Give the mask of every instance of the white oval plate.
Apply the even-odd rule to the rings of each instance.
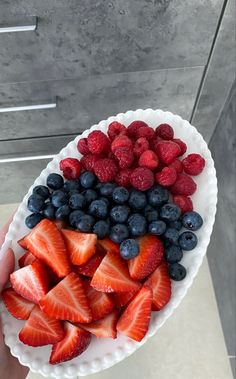
[[[154,128],[161,123],[169,123],[174,129],[176,138],[181,138],[187,143],[188,149],[186,154],[193,152],[199,153],[206,159],[206,165],[202,174],[194,178],[198,186],[197,192],[192,197],[194,209],[200,213],[204,220],[203,226],[197,233],[199,243],[193,251],[185,253],[182,261],[187,270],[187,277],[182,282],[172,282],[173,287],[171,300],[163,310],[158,312],[153,312],[148,332],[144,339],[139,343],[119,334],[117,340],[107,339],[98,339],[94,337],[88,349],[80,356],[68,362],[56,365],[50,365],[48,361],[50,354],[51,346],[32,348],[23,344],[18,338],[18,334],[24,323],[12,317],[2,305],[1,311],[5,340],[12,353],[23,365],[27,366],[33,371],[45,376],[50,376],[54,378],[71,378],[77,375],[82,376],[97,372],[110,367],[130,355],[147,341],[147,339],[154,335],[170,316],[186,294],[201,265],[209,243],[215,218],[217,198],[217,182],[215,169],[211,154],[203,138],[189,122],[172,113],[149,109],[121,113],[114,117],[110,117],[93,126],[67,145],[48,165],[41,173],[29,190],[19,207],[12,221],[3,246],[0,255],[4,253],[11,243],[17,260],[22,255],[22,249],[17,245],[17,241],[29,231],[24,224],[24,219],[30,213],[27,209],[27,200],[35,185],[44,184],[49,173],[54,172],[59,172],[59,161],[66,157],[79,157],[76,146],[79,139],[88,136],[90,131],[98,129],[106,132],[108,125],[115,120],[128,125],[135,120],[143,120]]]

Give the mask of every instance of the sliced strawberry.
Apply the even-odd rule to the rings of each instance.
[[[14,272],[10,275],[10,281],[12,286],[15,291],[25,298],[32,302],[37,304],[42,297],[48,292],[48,280],[47,271],[45,267],[41,262],[37,260],[31,264],[18,270]]]
[[[29,317],[24,326],[21,330],[19,334],[19,338],[23,343],[27,345],[36,347],[38,346],[42,346],[55,343],[63,339],[65,333],[62,327],[61,322],[45,315],[39,308],[38,306],[35,306],[32,311]]]
[[[116,326],[118,318],[119,318],[119,311],[115,309],[113,311],[103,318],[97,321],[87,324],[82,324],[81,327],[86,330],[95,335],[96,337],[101,338],[101,337],[106,338],[111,338],[115,339],[117,336]]]
[[[92,313],[93,321],[95,321],[102,318],[106,315],[111,312],[114,307],[114,303],[111,298],[111,295],[108,294],[100,291],[95,290],[95,289],[90,286],[89,282],[85,283],[86,294]]]
[[[74,322],[90,322],[92,319],[92,315],[85,292],[82,281],[78,275],[72,272],[66,277],[62,280],[41,299],[40,304],[40,308],[48,315],[57,319],[62,320],[66,320]]]
[[[111,252],[119,254],[120,250],[119,248],[119,244],[118,244],[114,242],[108,238],[104,238],[106,239],[98,240],[98,244],[107,252]]]
[[[94,255],[96,251],[97,235],[93,234],[83,233],[75,231],[63,229],[62,232],[70,259],[71,262],[75,265],[80,265],[85,263]]]
[[[146,334],[148,329],[151,316],[152,296],[152,291],[150,287],[143,286],[134,298],[129,304],[121,316],[117,324],[117,331],[137,341],[141,341]]]
[[[50,364],[57,364],[63,362],[68,361],[76,357],[84,352],[88,347],[91,341],[91,334],[77,326],[73,325],[68,322],[64,322],[64,326],[65,334],[64,338],[59,342],[53,345],[51,355],[49,360]]]
[[[26,253],[19,258],[18,263],[20,268],[24,267],[33,263],[36,259],[34,255],[28,251]]]
[[[41,260],[49,266],[59,277],[63,277],[69,274],[71,270],[63,238],[60,232],[54,223],[50,220],[44,219],[25,237],[25,240],[27,248],[36,257]]]
[[[134,297],[137,292],[138,292],[139,288],[134,292],[120,292],[115,293],[113,297],[114,297],[115,304],[119,307],[123,307],[124,305],[128,304],[130,300]]]
[[[108,292],[123,292],[134,291],[138,288],[140,284],[136,282],[131,279],[125,262],[121,257],[114,253],[108,252],[102,261],[95,273],[93,277],[90,285],[99,291]]]
[[[73,270],[75,273],[84,275],[90,277],[92,277],[103,259],[105,255],[105,252],[97,252],[83,265],[77,266],[73,266]]]
[[[53,220],[53,223],[56,225],[59,230],[60,230],[66,227],[66,222],[63,220]]]
[[[34,304],[24,298],[17,293],[11,288],[7,288],[1,294],[3,302],[5,305],[7,309],[12,316],[18,319],[25,320],[27,320],[34,306]]]
[[[171,296],[171,281],[168,272],[167,264],[164,261],[149,277],[145,282],[144,284],[151,287],[153,292],[152,310],[160,311],[169,301]]]
[[[140,251],[138,255],[134,258],[129,260],[128,263],[129,272],[131,277],[136,280],[142,280],[155,270],[162,260],[164,252],[163,244],[156,236],[150,235],[146,235],[137,239],[139,245]]]
[[[25,242],[25,237],[21,238],[21,239],[17,241],[20,246],[24,249],[27,249],[26,240]]]

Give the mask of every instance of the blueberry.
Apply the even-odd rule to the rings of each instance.
[[[178,220],[181,215],[181,211],[179,207],[176,205],[172,203],[168,203],[164,205],[163,205],[160,210],[160,216],[163,220],[168,221],[174,221]]]
[[[34,194],[35,195],[31,195],[28,199],[28,201],[27,205],[28,209],[32,212],[37,213],[43,210],[44,206],[45,206],[45,202],[44,198],[38,195]]]
[[[33,188],[33,194],[41,196],[44,200],[48,199],[50,194],[48,187],[41,185],[39,185]]]
[[[46,204],[46,205],[43,211],[43,215],[48,219],[55,219],[55,214],[56,208],[50,203]]]
[[[83,209],[85,207],[86,203],[86,201],[83,195],[75,193],[76,194],[71,195],[69,199],[69,206],[73,209]]]
[[[76,194],[80,194],[80,191],[75,189],[72,190],[71,189],[68,193],[68,195],[69,199],[72,195]]]
[[[150,205],[146,205],[146,207],[144,209],[144,215],[148,223],[150,223],[154,221],[157,221],[158,219],[158,211],[151,206]]]
[[[72,227],[76,229],[77,229],[77,226],[82,216],[86,215],[85,214],[82,210],[74,210],[76,211],[72,211],[69,216],[69,222]]]
[[[82,192],[83,197],[84,196],[86,204],[86,206],[90,204],[90,203],[98,198],[98,195],[96,191],[91,189],[87,189]]]
[[[112,197],[113,201],[116,203],[120,204],[124,204],[129,198],[129,191],[124,187],[116,187],[113,192]]]
[[[110,235],[109,236],[112,241],[119,244],[129,237],[129,232],[127,226],[123,224],[117,224],[113,226],[110,231]]]
[[[55,190],[61,189],[63,185],[64,181],[62,176],[56,173],[51,173],[47,178],[47,185],[50,189]]]
[[[124,223],[128,218],[130,212],[130,208],[125,205],[119,205],[114,207],[113,207],[110,212],[110,217],[113,222],[118,223]]]
[[[94,200],[89,206],[88,213],[91,215],[101,219],[105,219],[107,217],[108,211],[108,206],[106,202],[102,200]]]
[[[192,211],[193,212],[189,212],[185,213],[182,219],[182,223],[185,228],[191,230],[191,231],[195,231],[199,229],[202,225],[203,224],[203,220],[199,213]]]
[[[184,232],[179,236],[178,243],[179,241],[179,246],[184,250],[189,251],[195,248],[198,242],[197,236],[194,233],[190,232]]]
[[[135,237],[137,236],[141,236],[145,234],[147,229],[147,223],[145,217],[137,213],[135,213],[129,217],[128,220],[128,224],[131,235]]]
[[[109,209],[110,204],[110,201],[105,197],[101,197],[98,199],[104,201],[107,205]]]
[[[149,233],[155,235],[160,235],[164,234],[166,230],[166,226],[165,222],[161,221],[162,220],[158,220],[150,223],[148,229]]]
[[[71,211],[70,207],[68,205],[64,205],[60,207],[56,210],[55,214],[55,218],[58,220],[63,220],[67,219]]]
[[[86,232],[91,232],[94,224],[95,224],[95,219],[90,215],[85,215],[81,217],[77,225],[77,229],[83,232],[88,233]]]
[[[182,251],[178,246],[174,245],[171,245],[165,248],[165,257],[167,262],[173,264],[171,263],[176,263],[180,261],[181,260],[183,256],[183,252]]]
[[[177,230],[173,228],[167,228],[164,234],[164,239],[171,244],[175,244],[178,245],[178,242],[179,234]]]
[[[65,192],[69,192],[73,190],[81,191],[80,190],[80,182],[77,178],[76,180],[67,180],[64,184],[63,189]]]
[[[93,188],[95,186],[97,178],[96,177],[92,172],[86,171],[80,175],[80,182],[83,188],[88,189]]]
[[[139,246],[136,240],[134,239],[127,239],[123,241],[120,246],[120,254],[122,258],[127,260],[135,258],[139,253]]]
[[[186,271],[185,267],[178,263],[174,263],[169,266],[169,274],[170,278],[176,281],[180,281],[184,279],[186,276]]]
[[[109,233],[109,224],[104,220],[100,220],[96,222],[93,227],[93,233],[95,233],[97,235],[98,239],[102,239],[106,237]]]
[[[101,185],[99,189],[101,196],[110,197],[111,197],[113,192],[116,187],[116,184],[114,183],[108,183],[110,182],[102,184]]]
[[[149,204],[155,207],[158,206],[159,206],[167,202],[169,198],[169,191],[165,188],[162,187],[158,185],[155,185],[157,186],[153,186],[149,191],[148,189],[147,195]]]
[[[30,214],[30,215],[26,217],[25,222],[26,226],[30,229],[34,228],[43,218],[43,216],[39,213],[34,213]]]
[[[145,193],[142,192],[137,190],[132,190],[130,193],[129,201],[129,205],[135,210],[140,210],[144,208],[147,204],[147,199]]]
[[[51,196],[51,201],[54,206],[58,208],[66,204],[68,204],[68,196],[64,191],[60,190],[57,190],[53,192]]]
[[[173,228],[179,231],[181,230],[182,226],[182,222],[179,220],[175,220],[177,221],[172,221],[168,223],[169,227]]]

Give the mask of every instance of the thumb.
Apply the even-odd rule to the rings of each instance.
[[[15,260],[13,250],[10,248],[9,248],[4,255],[0,261],[0,294],[1,292],[8,280],[10,274],[14,269]]]

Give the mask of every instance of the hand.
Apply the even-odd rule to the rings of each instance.
[[[5,345],[2,331],[1,322],[0,318],[0,379],[6,379],[4,378],[15,379],[25,379],[28,373],[29,369],[21,365],[17,359],[10,354],[9,348]],[[4,286],[8,280],[10,274],[14,269],[14,254],[12,249],[8,249],[6,253],[0,261],[0,294]],[[2,245],[9,226],[10,220],[0,232],[0,249]]]

